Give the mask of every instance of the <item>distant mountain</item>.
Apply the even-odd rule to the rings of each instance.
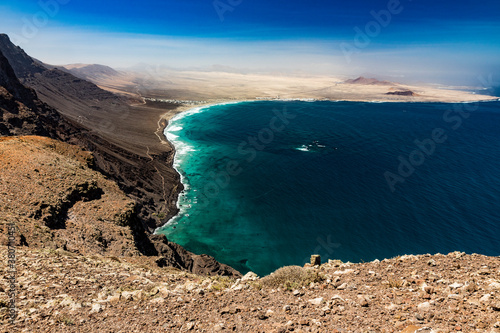
[[[351,84],[371,85],[394,85],[395,83],[388,81],[379,81],[378,79],[372,78],[366,78],[362,76],[360,76],[359,78],[346,80],[344,83]]]
[[[113,94],[100,88],[96,85],[55,67],[48,68],[39,61],[32,58],[24,52],[21,48],[14,45],[6,34],[0,34],[0,49],[11,65],[16,75],[23,84],[35,90],[42,101],[57,109],[62,114],[76,121],[81,122],[84,126],[101,132],[105,134],[108,129],[109,112],[113,112],[117,115],[128,113],[129,107],[125,98]]]
[[[102,65],[96,64],[71,64],[69,65],[64,65],[63,68],[73,75],[82,79],[91,81],[95,83],[103,80],[104,79],[116,78],[121,76],[123,74],[110,67]]]

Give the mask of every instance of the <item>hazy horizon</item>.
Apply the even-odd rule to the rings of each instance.
[[[397,81],[438,83],[451,85],[496,86],[500,80],[500,3],[493,1],[483,1],[479,7],[474,1],[441,2],[401,0],[377,1],[358,0],[349,3],[321,2],[310,4],[294,1],[275,0],[271,2],[238,0],[192,1],[171,0],[166,3],[149,0],[140,3],[125,1],[115,4],[92,1],[62,0],[41,0],[37,2],[19,1],[12,3],[0,3],[0,30],[8,34],[14,43],[22,47],[30,55],[48,64],[93,63],[122,68],[145,64],[175,68],[232,68],[242,71],[256,71],[353,76],[368,74]]]

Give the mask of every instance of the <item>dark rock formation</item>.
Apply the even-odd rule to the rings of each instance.
[[[388,95],[408,96],[416,96],[417,94],[410,90],[400,90],[402,91],[397,91],[385,93]]]
[[[161,235],[152,235],[151,239],[157,252],[156,255],[160,256],[157,261],[157,263],[160,267],[167,266],[175,267],[180,269],[187,270],[200,275],[220,275],[238,277],[240,276],[239,272],[228,266],[218,262],[212,257],[205,254],[200,255],[196,255],[186,250],[179,245],[168,241],[165,235],[159,234]]]

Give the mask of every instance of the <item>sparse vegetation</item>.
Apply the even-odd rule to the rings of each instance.
[[[235,282],[234,279],[224,276],[219,277],[219,276],[215,277],[212,279],[214,280],[211,287],[212,290],[218,291],[229,288]]]
[[[268,276],[261,279],[263,286],[273,288],[283,287],[290,290],[303,287],[308,285],[313,282],[319,282],[324,280],[324,278],[318,271],[314,270],[309,270],[299,266],[287,266],[279,269],[274,272]]]
[[[112,261],[114,261],[120,263],[122,262],[115,256],[111,256],[108,258]]]
[[[74,325],[74,320],[66,315],[62,315],[58,320],[58,322],[62,323],[67,326],[71,326]]]
[[[388,282],[387,280],[386,284],[388,287],[389,288],[400,288],[404,286],[405,282],[404,280],[394,279],[388,279]]]

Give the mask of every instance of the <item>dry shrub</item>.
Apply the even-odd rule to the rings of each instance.
[[[390,288],[394,288],[398,289],[404,286],[405,282],[404,280],[392,279],[388,279],[388,282],[387,280],[386,285]]]
[[[298,266],[286,266],[279,269],[267,276],[261,279],[262,285],[266,287],[274,288],[283,287],[289,290],[304,287],[302,286],[307,286],[312,282],[319,282],[325,279],[318,271],[308,269]]]
[[[224,276],[216,276],[212,278],[213,281],[211,287],[212,290],[218,291],[226,289],[232,286],[235,282],[232,278]]]

